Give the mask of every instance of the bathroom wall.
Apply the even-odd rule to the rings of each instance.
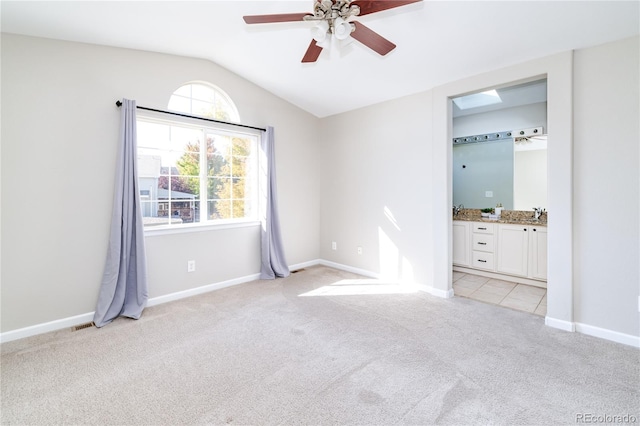
[[[533,175],[523,174],[523,170],[530,170],[534,163],[528,160],[540,160],[542,153],[536,156],[520,155],[517,162],[525,167],[521,170],[515,167],[514,145],[511,140],[454,145],[452,149],[453,175],[453,205],[463,204],[468,208],[489,208],[501,203],[505,209],[511,210],[516,209],[515,199],[518,199],[518,209],[529,209],[528,200],[537,200],[536,206],[546,207],[546,177],[542,180],[534,180]],[[453,118],[453,137],[459,137],[510,130],[537,127],[542,127],[545,132],[547,128],[547,102],[537,103]],[[515,194],[531,188],[531,192]],[[546,162],[543,170],[546,176]]]

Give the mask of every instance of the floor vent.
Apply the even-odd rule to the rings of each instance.
[[[72,329],[72,331],[77,331],[94,326],[94,322],[89,322],[91,323],[87,323],[75,326]]]
[[[297,273],[302,271],[306,271],[305,270],[304,268],[300,269],[299,269],[291,271],[292,274]]]

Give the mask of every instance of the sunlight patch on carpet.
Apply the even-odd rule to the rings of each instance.
[[[318,296],[343,296],[366,295],[405,294],[409,294],[419,292],[416,286],[388,282],[375,279],[344,279],[299,295],[299,297]]]

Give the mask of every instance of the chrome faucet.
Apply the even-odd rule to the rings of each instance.
[[[458,205],[460,206],[453,206],[453,215],[456,216],[457,216],[462,209],[464,209],[464,205],[462,204]]]
[[[541,215],[545,212],[545,209],[544,209],[540,207],[535,207],[533,208],[534,212],[534,219],[537,220],[539,219]]]

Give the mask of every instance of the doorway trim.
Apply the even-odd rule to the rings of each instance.
[[[540,79],[547,78],[548,160],[548,205],[549,217],[547,303],[546,325],[568,331],[576,331],[573,316],[573,251],[572,247],[573,231],[572,227],[573,205],[572,187],[573,181],[573,50],[474,76],[438,87],[433,90],[433,165],[433,182],[446,182],[446,185],[433,185],[433,244],[434,262],[432,282],[434,288],[452,295],[452,145],[452,98],[476,92],[489,87],[498,88]],[[444,241],[448,250],[442,250]]]

